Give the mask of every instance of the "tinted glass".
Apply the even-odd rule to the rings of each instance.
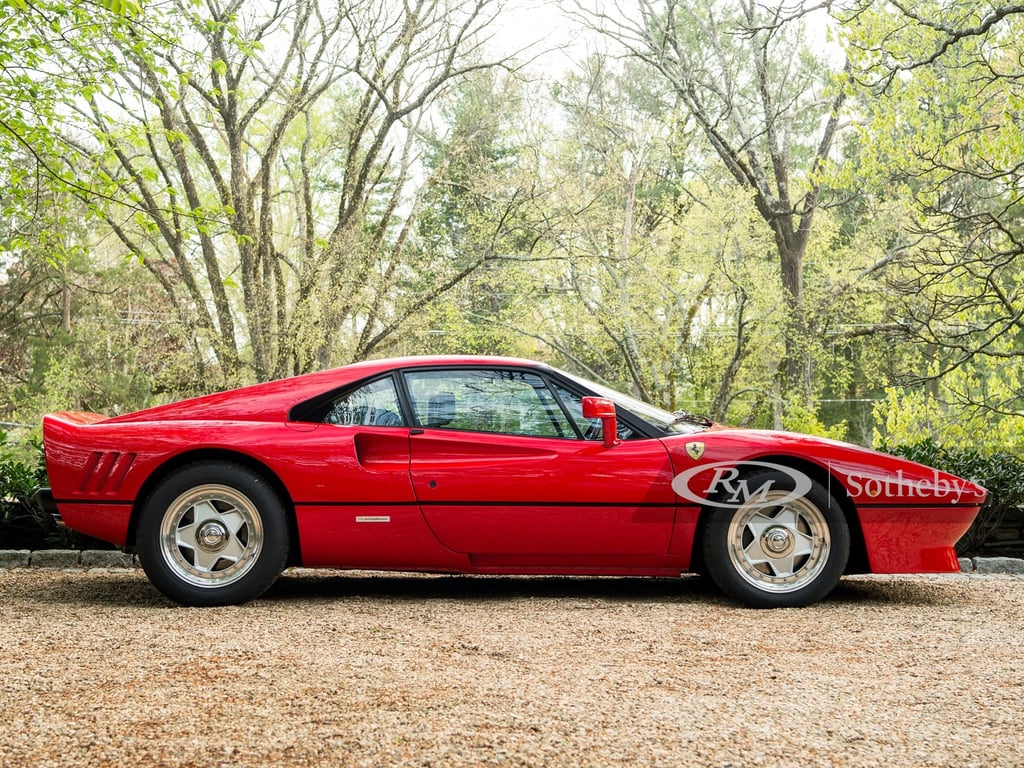
[[[583,417],[582,397],[556,384],[554,387],[560,399],[578,426],[581,433],[586,440],[603,440],[603,425],[601,419],[587,419]],[[622,441],[636,436],[631,428],[623,423],[620,418],[618,422],[617,436]]]
[[[371,382],[334,400],[324,418],[325,423],[340,425],[403,426],[405,422],[402,417],[394,381],[389,377]]]
[[[577,434],[542,378],[534,374],[520,371],[488,370],[449,370],[445,371],[412,371],[405,374],[415,413],[420,424],[427,427],[443,428],[547,437],[577,438]]]
[[[591,381],[560,371],[561,374],[578,383],[595,394],[612,400],[620,408],[624,409],[662,432],[668,432],[688,434],[704,431],[710,424],[701,424],[677,418],[677,415]],[[620,419],[619,439],[627,439],[622,436],[623,431]]]

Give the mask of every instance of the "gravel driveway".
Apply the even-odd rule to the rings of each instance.
[[[827,603],[796,610],[754,611],[726,602],[700,580],[420,577],[304,572],[286,574],[264,598],[241,608],[189,609],[168,604],[137,571],[84,572],[0,570],[0,767],[58,766],[709,765],[1008,766],[1024,764],[1024,580],[1010,576],[869,577],[844,580]]]

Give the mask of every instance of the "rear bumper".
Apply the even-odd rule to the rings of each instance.
[[[126,545],[132,509],[131,502],[88,502],[61,500],[59,506],[50,488],[39,488],[34,495],[35,502],[47,514],[51,515],[59,527],[66,528],[122,547]]]
[[[66,527],[53,495],[51,489],[47,487],[43,487],[36,490],[34,496],[34,500],[43,512],[52,516],[59,527]]]

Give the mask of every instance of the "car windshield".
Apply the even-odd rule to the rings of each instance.
[[[672,413],[602,385],[565,372],[559,372],[599,396],[608,398],[619,406],[662,432],[685,434],[691,434],[703,431],[711,425],[710,421],[699,417],[692,417],[681,412]]]

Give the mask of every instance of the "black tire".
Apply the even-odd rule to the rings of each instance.
[[[790,473],[779,470],[753,471],[744,476],[747,500],[717,499],[705,509],[709,517],[704,529],[702,546],[705,566],[709,575],[723,592],[750,607],[767,608],[805,606],[823,599],[835,588],[846,567],[850,549],[849,526],[838,503],[820,483],[809,480],[810,489],[796,496],[797,482]]]
[[[246,467],[226,461],[213,461],[188,465],[168,475],[143,503],[137,530],[137,549],[143,569],[154,586],[173,601],[190,606],[218,606],[244,603],[262,594],[277,578],[285,566],[289,549],[289,530],[284,506],[277,494],[262,475]]]

